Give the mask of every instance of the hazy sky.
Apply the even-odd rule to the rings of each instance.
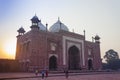
[[[68,27],[71,32],[73,28],[75,33],[83,34],[83,31],[85,28],[86,32],[86,36],[87,40],[91,41],[92,40],[91,37],[96,35],[97,33],[101,38],[101,55],[103,56],[107,50],[108,51],[109,49],[113,49],[119,53],[120,53],[120,42],[119,44],[120,38],[120,0],[0,0],[0,45],[0,58],[12,58],[15,56],[8,56],[8,55],[5,48],[6,47],[5,45],[7,44],[11,46],[11,49],[13,48],[12,46],[15,46],[17,33],[17,30],[22,26],[24,27],[27,32],[28,30],[29,32],[31,23],[30,19],[36,14],[42,22],[44,24],[46,24],[47,21],[49,27],[54,23],[57,21],[58,17],[60,17],[60,19],[64,24],[68,26]],[[13,44],[8,44],[11,43]]]

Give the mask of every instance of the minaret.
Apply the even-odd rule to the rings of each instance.
[[[84,33],[84,41],[86,38],[85,30],[83,31]]]
[[[24,35],[25,31],[23,27],[22,27],[17,30],[18,34],[16,37],[17,39],[16,48],[16,52],[15,59],[18,60],[20,58],[19,53],[19,48],[20,50],[19,46],[20,46],[19,42],[19,38],[20,38]]]
[[[96,58],[97,62],[98,64],[99,62],[98,66],[100,70],[102,67],[102,62],[101,57],[100,53],[101,55],[100,46],[100,38],[97,34],[94,39],[95,39],[96,46],[95,50],[97,55],[97,60]]]
[[[31,19],[32,24],[30,28],[33,29],[39,29],[38,23],[40,22],[40,21],[36,15]]]

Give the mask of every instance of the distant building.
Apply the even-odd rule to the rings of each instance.
[[[16,60],[19,60],[20,65],[21,63],[21,68],[24,70],[29,70],[33,71],[35,69],[40,69],[57,70],[61,70],[65,69],[74,70],[88,70],[92,69],[97,70],[101,68],[101,64],[100,47],[100,40],[99,42],[100,37],[96,35],[93,39],[95,40],[93,42],[87,41],[85,39],[85,32],[84,30],[84,35],[77,34],[73,32],[70,32],[67,26],[65,25],[58,19],[58,21],[51,26],[49,30],[47,29],[48,25],[47,23],[45,27],[42,23],[41,20],[40,21],[36,15],[31,19],[32,25],[30,26],[31,30],[25,33],[25,31],[23,27],[21,27],[18,31],[17,41],[16,52]]]

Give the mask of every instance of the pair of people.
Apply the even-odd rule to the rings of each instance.
[[[43,79],[45,76],[48,77],[48,71],[46,70],[42,70],[41,73]],[[37,76],[39,72],[38,70],[35,70],[35,75]]]

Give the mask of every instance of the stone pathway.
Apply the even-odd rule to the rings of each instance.
[[[58,75],[53,74],[49,74],[50,77],[42,79],[41,79],[40,75],[36,77],[33,73],[0,73],[0,80],[4,78],[15,78],[19,77],[19,79],[4,79],[6,80],[120,80],[120,73],[109,73],[111,74],[107,73],[103,73],[97,74],[96,73],[92,74],[91,73],[87,74],[70,74],[70,77],[69,75],[68,79],[65,78],[64,74],[56,74]]]

